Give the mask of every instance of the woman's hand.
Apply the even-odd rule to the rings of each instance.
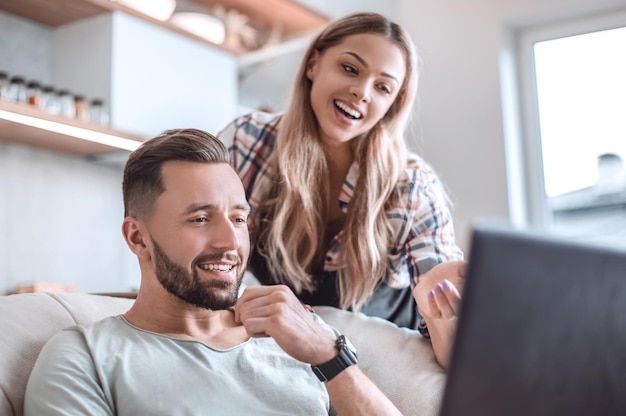
[[[448,364],[450,352],[456,329],[457,319],[460,308],[466,265],[466,261],[452,261],[439,264],[424,275],[414,289],[413,294],[417,303],[420,314],[426,321],[436,358],[440,365],[445,368]]]
[[[439,264],[432,269],[423,276],[413,292],[419,308],[420,314],[424,317],[451,319],[455,317],[458,313],[460,305],[462,289],[464,285],[464,278],[466,265],[466,261],[452,261]]]

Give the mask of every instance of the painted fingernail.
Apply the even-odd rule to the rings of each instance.
[[[448,280],[447,279],[443,281],[443,287],[445,291],[449,293],[453,291],[453,287],[452,283]]]
[[[435,287],[436,294],[439,295],[443,295],[443,288],[441,284],[439,282]]]
[[[428,296],[430,300],[434,300],[435,298],[435,294],[434,290],[431,290],[428,295]]]

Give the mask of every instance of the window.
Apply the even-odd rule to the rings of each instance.
[[[545,192],[551,197],[590,187],[597,182],[597,157],[603,154],[615,153],[626,160],[626,27],[615,29],[538,42],[534,46],[535,68],[543,161]]]
[[[549,231],[585,241],[626,245],[626,11],[521,30],[517,39],[517,69],[520,76],[519,94],[521,99],[522,125],[521,148],[524,155],[522,163],[529,225],[543,228]]]

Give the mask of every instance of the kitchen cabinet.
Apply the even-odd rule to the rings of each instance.
[[[58,85],[65,85],[88,96],[103,97],[110,105],[111,127],[145,137],[151,137],[166,129],[186,127],[200,128],[215,133],[236,116],[237,102],[237,62],[234,56],[134,16],[119,12],[113,12],[64,25],[54,30],[52,69],[53,78]]]

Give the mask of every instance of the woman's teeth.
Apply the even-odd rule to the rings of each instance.
[[[361,113],[357,111],[350,108],[344,104],[338,101],[335,101],[335,106],[338,108],[347,115],[354,119],[359,119],[362,117]]]

